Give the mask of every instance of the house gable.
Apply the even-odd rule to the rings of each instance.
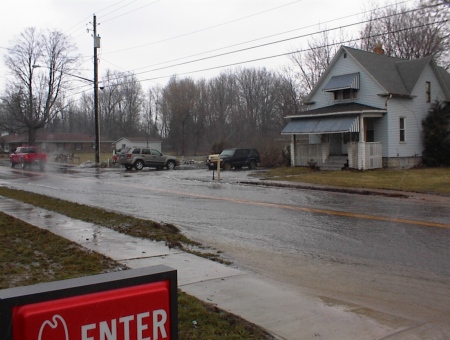
[[[307,99],[308,110],[313,110],[322,107],[352,102],[379,108],[384,108],[385,99],[374,94],[379,94],[387,92],[376,79],[349,53],[342,47],[332,61],[328,69],[323,75]],[[327,90],[339,79],[341,84],[346,85],[348,89]],[[345,81],[351,82],[351,84],[344,84]]]
[[[361,80],[370,78],[378,86],[378,90],[374,92],[375,86],[371,86],[370,91],[372,95],[385,96],[411,97],[413,89],[416,85],[419,78],[427,66],[431,65],[437,77],[439,84],[444,90],[446,102],[450,99],[450,75],[444,70],[436,66],[431,56],[414,60],[407,60],[387,56],[343,46],[334,57],[328,68],[309,95],[305,100],[307,105],[317,103],[317,96],[323,89],[330,80],[332,76],[342,76],[357,72],[362,72]],[[361,91],[365,91],[365,87],[361,85]],[[363,104],[373,105],[373,103],[365,103]]]

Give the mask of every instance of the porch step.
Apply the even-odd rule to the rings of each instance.
[[[325,163],[320,166],[320,170],[329,171],[333,171],[340,170],[346,165],[348,157],[346,156],[330,156]]]

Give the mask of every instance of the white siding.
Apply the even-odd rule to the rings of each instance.
[[[358,97],[355,99],[349,99],[347,102],[354,102],[375,107],[378,108],[383,109],[385,104],[385,98],[378,96],[379,93],[385,92],[378,83],[376,83],[370,75],[362,69],[360,65],[349,55],[344,59],[344,52],[337,61],[332,71],[327,75],[322,84],[322,89],[333,76],[355,73],[360,72],[360,89],[358,92]],[[318,108],[346,102],[346,101],[335,101],[334,98],[333,93],[323,92],[320,87],[311,99],[311,101],[315,101],[315,104],[310,105],[310,110]]]
[[[388,148],[383,148],[385,152],[389,149],[388,157],[410,157],[421,156],[423,151],[422,128],[422,121],[426,116],[431,105],[437,100],[443,100],[444,96],[437,79],[430,65],[428,65],[420,77],[412,93],[413,99],[403,99],[393,98],[388,100],[388,115],[387,113],[389,135]],[[405,142],[400,142],[399,134],[400,126],[400,117],[405,118]],[[428,104],[426,101],[426,82],[431,82],[431,100]]]
[[[127,147],[135,147],[146,148],[146,147],[150,148],[155,149],[161,152],[161,141],[141,141],[137,142],[135,141],[133,142],[125,138],[123,138],[115,142],[115,146],[116,150],[121,149],[124,144]]]

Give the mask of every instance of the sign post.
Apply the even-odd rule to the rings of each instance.
[[[217,166],[218,180],[220,180],[220,171],[221,167],[220,169],[221,165],[220,166],[221,159],[219,154],[217,162]]]
[[[49,340],[53,339],[70,340],[90,340],[105,339],[111,340],[164,339],[178,339],[177,288],[177,280],[176,271],[166,266],[157,266],[143,268],[29,286],[0,290],[0,340]]]

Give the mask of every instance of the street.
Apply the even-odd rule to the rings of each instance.
[[[241,184],[245,181],[261,182],[249,170],[221,172],[221,181],[211,179],[214,173],[205,169],[166,171],[145,170],[140,172],[117,169],[111,170],[79,169],[71,170],[49,169],[45,172],[17,170],[0,166],[0,185],[26,190],[83,204],[93,205],[123,213],[160,222],[172,223],[177,226],[189,237],[222,252],[223,257],[232,261],[234,266],[249,270],[323,299],[327,303],[347,307],[357,305],[363,307],[357,313],[372,313],[376,310],[403,317],[431,322],[437,335],[449,335],[450,291],[450,206],[445,202],[349,194]]]

